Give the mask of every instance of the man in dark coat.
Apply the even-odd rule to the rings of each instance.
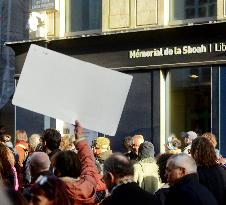
[[[217,205],[217,201],[211,193],[206,187],[199,183],[198,178],[197,171],[197,167],[195,162],[188,154],[180,154],[174,155],[167,161],[166,172],[167,176],[170,187],[170,189],[166,198],[165,203],[167,205],[182,205],[180,204],[187,205]]]
[[[154,198],[152,194],[145,191],[138,186],[138,184],[133,181],[134,170],[132,162],[125,156],[123,154],[119,153],[113,153],[104,163],[104,180],[107,186],[109,192],[111,193],[109,197],[105,198],[102,202],[101,205],[114,205],[118,204],[129,205],[141,205],[145,204],[156,205],[157,203]]]
[[[53,174],[49,171],[49,168],[51,163],[47,154],[43,152],[35,152],[30,156],[29,161],[29,167],[31,178],[31,182],[25,186],[25,187],[23,190],[23,194],[28,201],[31,199],[31,188],[35,183],[37,179],[41,176],[49,176]]]

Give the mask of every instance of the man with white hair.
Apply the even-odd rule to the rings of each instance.
[[[201,185],[198,180],[197,170],[197,166],[195,161],[187,154],[182,153],[171,156],[167,162],[166,171],[167,179],[170,187],[165,203],[167,205],[182,205],[180,204],[187,205],[217,205],[216,199],[214,197],[205,186]]]
[[[131,152],[127,156],[130,160],[139,161],[138,152],[140,145],[141,144],[144,142],[144,138],[143,135],[134,135],[132,138]]]
[[[35,152],[37,147],[41,142],[41,136],[38,134],[32,134],[29,139],[29,152],[32,152],[33,154],[34,150]]]
[[[184,138],[184,143],[186,147],[184,148],[183,153],[189,154],[190,156],[190,152],[192,141],[197,138],[198,134],[193,131],[189,131],[187,132],[183,132],[181,133],[181,137]]]
[[[41,140],[40,142],[41,136],[38,134],[32,134],[29,139],[28,150],[29,148],[29,155],[25,161],[24,182],[26,186],[27,184],[31,183],[31,176],[29,167],[30,161],[30,156],[31,156],[34,151],[35,153],[37,146],[40,144]]]

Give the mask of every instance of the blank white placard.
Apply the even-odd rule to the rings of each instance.
[[[85,128],[113,136],[115,135],[132,80],[132,76],[130,75],[108,69],[67,56],[45,48],[32,44],[28,52],[13,99],[13,104],[20,107],[48,116],[59,119],[68,123],[74,124],[75,120],[79,120]]]

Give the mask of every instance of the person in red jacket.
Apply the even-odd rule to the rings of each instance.
[[[72,205],[91,204],[96,204],[96,195],[97,185],[101,183],[99,183],[100,178],[99,173],[96,166],[94,156],[92,151],[88,144],[88,143],[83,135],[83,129],[80,124],[80,123],[76,121],[75,128],[75,146],[78,153],[68,150],[69,151],[63,151],[59,152],[53,157],[52,162],[54,174],[62,180],[65,184],[67,193],[69,197],[70,201]]]

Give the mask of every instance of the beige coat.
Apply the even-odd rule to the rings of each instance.
[[[155,160],[152,158],[146,158],[139,161],[134,164],[134,181],[138,183],[141,188],[149,192],[153,193],[158,190],[161,186],[161,183],[159,179],[158,171],[158,167]]]

